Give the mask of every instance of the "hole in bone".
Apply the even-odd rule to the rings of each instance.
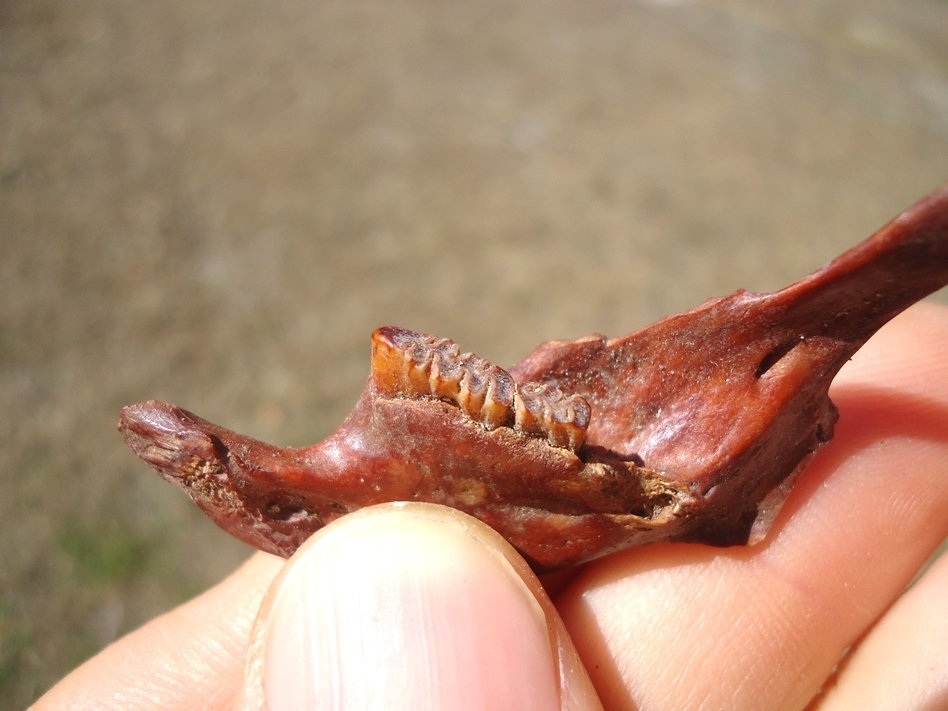
[[[765,355],[755,370],[755,378],[758,379],[770,370],[799,344],[803,343],[803,336],[792,340],[783,342],[778,345]]]

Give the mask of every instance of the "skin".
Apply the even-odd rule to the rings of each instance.
[[[886,325],[840,373],[830,393],[842,413],[835,437],[800,478],[766,541],[756,546],[721,549],[689,544],[661,544],[634,549],[590,563],[571,580],[538,580],[514,551],[489,528],[458,512],[431,505],[383,505],[345,517],[314,536],[288,561],[260,553],[218,586],[123,638],[68,676],[37,703],[35,709],[350,708],[807,709],[891,708],[936,709],[948,704],[948,558],[938,559],[902,594],[948,531],[948,308],[922,302]]]

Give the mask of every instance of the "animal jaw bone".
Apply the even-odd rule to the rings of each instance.
[[[914,205],[867,240],[803,280],[773,294],[734,293],[621,338],[596,337],[545,343],[508,371],[461,350],[451,341],[389,327],[374,332],[371,375],[353,412],[330,438],[305,448],[279,448],[239,435],[173,406],[153,401],[123,408],[118,426],[130,448],[164,477],[179,486],[222,528],[260,549],[288,556],[315,530],[356,508],[388,501],[425,501],[449,505],[474,515],[499,531],[540,571],[578,564],[636,544],[673,540],[725,545],[752,543],[764,536],[796,477],[817,450],[831,438],[838,413],[826,393],[835,374],[878,328],[911,304],[948,283],[948,185]]]

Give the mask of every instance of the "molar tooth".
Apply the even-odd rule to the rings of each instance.
[[[468,353],[469,358],[465,365],[461,379],[458,398],[459,405],[471,416],[478,420],[484,404],[486,393],[486,383],[481,376],[477,363],[473,362]]]
[[[587,401],[579,395],[571,395],[562,399],[553,406],[553,418],[550,424],[549,437],[551,444],[575,451],[579,449],[584,442],[586,432],[589,422],[591,410]]]
[[[517,386],[515,394],[516,426],[526,434],[546,436],[551,445],[576,451],[582,446],[589,421],[590,409],[587,401],[578,395],[565,396],[558,388],[540,383],[524,383]]]
[[[438,348],[432,354],[429,378],[431,395],[441,398],[446,398],[458,403],[463,374],[463,370],[451,349]]]
[[[502,369],[472,354],[464,354],[464,375],[461,382],[461,389],[458,402],[471,418],[483,424],[490,430],[510,423],[513,403],[514,384],[510,375]]]
[[[536,383],[517,384],[514,394],[515,414],[515,426],[527,434],[538,435],[545,434],[544,420],[546,416],[544,410],[546,403],[542,395],[543,385]]]
[[[403,329],[391,327],[377,328],[372,335],[371,377],[379,394],[388,397],[395,397],[399,396],[412,397],[428,394],[427,376],[419,372],[412,355],[416,345],[412,338],[415,334]]]
[[[491,429],[509,425],[513,417],[516,387],[513,379],[508,372],[496,366],[491,366],[486,378],[486,393],[481,410],[482,422]]]

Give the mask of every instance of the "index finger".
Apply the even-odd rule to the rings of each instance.
[[[683,544],[652,546],[613,556],[588,568],[559,598],[560,610],[607,708],[802,708],[818,691],[844,653],[901,592],[948,531],[948,360],[948,308],[920,303],[884,327],[840,373],[831,391],[841,415],[835,438],[802,475],[767,541],[754,548],[719,549]]]

